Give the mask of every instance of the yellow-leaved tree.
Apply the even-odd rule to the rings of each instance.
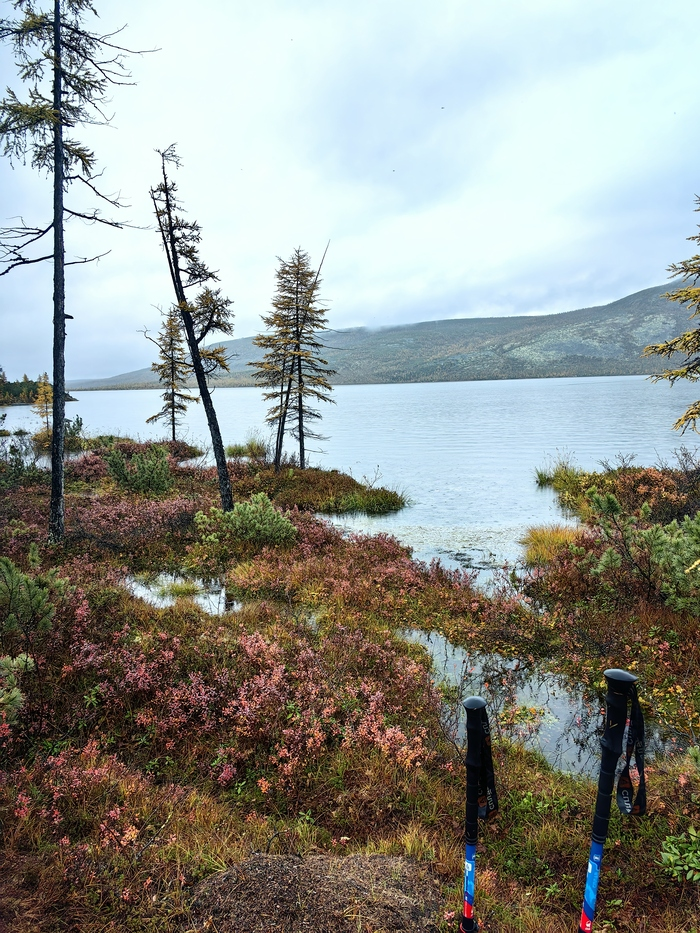
[[[35,436],[35,440],[42,449],[50,447],[52,432],[51,421],[53,405],[53,389],[46,372],[39,377],[36,398],[35,402],[32,406],[32,411],[42,420],[42,428]]]

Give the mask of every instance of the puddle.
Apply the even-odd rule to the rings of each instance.
[[[219,615],[241,611],[243,604],[239,601],[228,597],[224,586],[219,580],[208,580],[175,574],[162,573],[154,576],[127,577],[126,584],[130,592],[135,596],[159,608],[171,607],[179,598],[190,598],[210,615]]]
[[[603,721],[604,696],[588,692],[563,677],[517,659],[508,659],[496,654],[473,654],[454,646],[438,633],[404,632],[406,639],[422,644],[431,654],[435,671],[443,682],[456,690],[445,706],[447,725],[455,728],[461,742],[466,740],[466,717],[461,702],[470,695],[480,695],[486,700],[492,731],[539,751],[553,767],[563,771],[597,777],[600,765],[600,739]],[[683,750],[685,745],[671,729],[646,721],[647,760]]]

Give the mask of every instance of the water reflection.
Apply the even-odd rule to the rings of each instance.
[[[220,580],[185,576],[180,574],[161,573],[156,575],[143,575],[127,577],[126,584],[131,594],[159,608],[171,607],[180,598],[191,599],[206,612],[211,615],[221,615],[240,611],[243,603],[228,596],[224,585]]]
[[[445,712],[448,727],[464,742],[466,735],[466,720],[461,702],[469,695],[480,695],[486,700],[492,729],[496,735],[518,741],[541,752],[550,764],[557,769],[596,777],[600,764],[600,739],[604,722],[604,694],[590,693],[580,685],[527,660],[506,658],[498,654],[470,653],[453,645],[438,633],[405,632],[406,639],[422,644],[430,653],[436,673],[447,686]],[[677,738],[663,724],[646,722],[647,758],[671,753],[681,748]]]

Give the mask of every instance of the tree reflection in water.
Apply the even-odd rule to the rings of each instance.
[[[528,659],[508,658],[498,654],[470,653],[453,645],[437,633],[406,632],[406,637],[423,645],[432,656],[435,672],[444,685],[446,731],[464,744],[466,723],[462,703],[467,696],[480,695],[486,700],[492,731],[497,737],[519,742],[542,753],[552,766],[561,770],[593,776],[597,775],[600,763],[600,740],[604,723],[604,691],[597,693]],[[661,723],[650,723],[647,717],[647,758],[678,751],[677,737]]]

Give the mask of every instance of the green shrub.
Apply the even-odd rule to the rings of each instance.
[[[251,555],[266,546],[289,546],[296,539],[297,531],[292,522],[278,511],[265,493],[256,493],[246,502],[237,502],[231,511],[225,512],[218,508],[211,508],[208,514],[199,511],[194,517],[201,536],[199,544],[192,553],[195,562],[205,560],[213,561],[224,565],[228,560]]]
[[[24,703],[24,697],[20,689],[20,674],[35,670],[35,663],[31,657],[23,653],[14,658],[6,656],[0,658],[0,714],[4,715],[5,721],[10,724],[14,724]]]
[[[152,445],[145,453],[139,452],[134,454],[131,461],[127,461],[121,450],[114,448],[104,456],[111,476],[116,480],[118,484],[129,491],[149,495],[157,495],[166,493],[172,486],[173,480],[168,462],[168,456],[166,450],[160,446]]]
[[[677,836],[667,836],[662,845],[661,864],[667,874],[678,881],[686,880],[700,883],[700,834],[692,825],[687,832]]]
[[[611,493],[601,495],[593,488],[587,494],[598,526],[602,532],[607,545],[599,561],[592,566],[592,573],[602,578],[618,573],[642,582],[649,596],[656,594],[674,609],[700,614],[700,512],[694,517],[686,516],[680,523],[675,520],[665,525],[649,524],[651,507],[645,502],[635,515],[626,514],[616,497]]]
[[[25,574],[7,557],[0,557],[0,653],[14,656],[30,650],[37,636],[45,635],[50,629],[55,610],[51,597],[51,590],[62,591],[63,583],[57,576],[54,570],[35,579]],[[30,553],[30,562],[36,563],[36,549]]]
[[[64,448],[66,452],[75,453],[82,451],[84,447],[85,440],[83,432],[84,423],[81,417],[78,415],[73,419],[66,419],[65,423]]]

